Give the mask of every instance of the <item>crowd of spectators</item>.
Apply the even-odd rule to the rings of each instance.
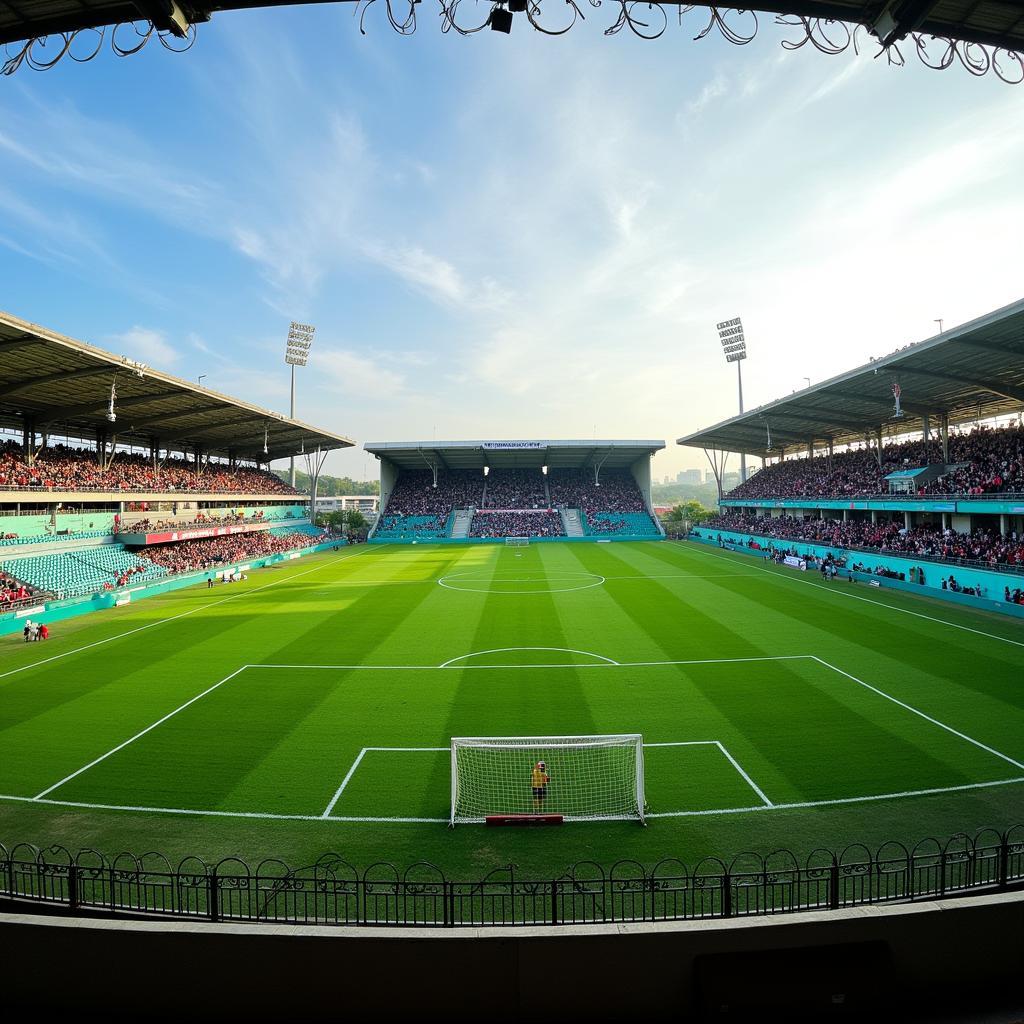
[[[759,499],[811,497],[863,497],[887,492],[885,476],[891,473],[943,462],[940,442],[934,436],[927,444],[921,439],[883,445],[883,459],[880,467],[874,449],[864,446],[835,454],[789,460],[769,465],[729,492],[728,497]],[[951,434],[948,439],[948,470],[937,479],[921,486],[916,493],[962,495],[1013,492],[1024,492],[1024,426],[1014,425],[997,429],[979,428],[965,434]]]
[[[0,570],[0,610],[6,610],[33,599],[34,593],[27,585]]]
[[[631,525],[624,519],[603,518],[588,519],[589,532],[592,534],[606,534],[610,535],[629,531]]]
[[[549,503],[545,488],[544,474],[539,468],[531,469],[509,468],[511,469],[491,469],[487,475],[484,507],[498,509],[549,509]]]
[[[168,458],[155,469],[149,457],[119,451],[114,454],[107,469],[99,468],[96,451],[59,445],[44,447],[35,457],[31,466],[25,461],[21,445],[12,441],[0,443],[0,487],[36,488],[53,490],[68,489],[179,492],[242,492],[264,494],[297,494],[295,490],[271,472],[249,467],[229,468],[227,464],[208,462],[199,470],[185,460]]]
[[[586,516],[594,512],[610,512],[625,513],[646,511],[644,499],[634,478],[628,470],[607,470],[599,474],[600,485],[595,484],[593,471],[579,469],[551,469],[548,475],[548,482],[553,508],[580,508]]]
[[[478,512],[473,516],[469,536],[479,538],[528,537],[554,537],[565,536],[561,516],[552,510],[526,510],[514,511]]]
[[[327,533],[315,534],[295,531],[281,534],[257,533],[205,539],[148,547],[145,551],[145,558],[175,574],[213,568],[225,565],[318,544],[328,539]]]
[[[779,539],[799,540],[843,548],[871,548],[889,552],[941,560],[967,560],[1024,569],[1024,539],[1014,532],[1004,537],[996,530],[977,529],[969,533],[959,533],[951,529],[924,525],[906,529],[902,519],[872,523],[868,520],[805,519],[793,517],[752,516],[727,513],[713,516],[702,524],[705,528],[752,534]]]
[[[415,516],[387,515],[381,517],[377,530],[380,534],[397,531],[405,533],[430,535],[432,536],[445,529],[447,522],[447,515],[431,516]]]
[[[388,499],[385,511],[389,516],[435,516],[444,524],[453,508],[478,507],[482,496],[484,479],[482,473],[471,471],[439,471],[435,488],[433,472],[429,470],[403,470]]]
[[[119,519],[115,525],[115,532],[128,533],[142,533],[175,530],[183,530],[206,527],[262,523],[265,519],[263,510],[259,509],[247,516],[244,511],[227,513],[217,516],[208,516],[199,510],[191,521],[173,519],[157,520],[144,519],[127,522]]]

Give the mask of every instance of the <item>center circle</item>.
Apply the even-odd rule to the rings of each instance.
[[[512,570],[488,573],[482,569],[445,575],[437,580],[438,584],[447,589],[473,593],[498,594],[548,594],[584,590],[603,585],[606,577],[586,572],[558,571],[547,573],[542,571]]]

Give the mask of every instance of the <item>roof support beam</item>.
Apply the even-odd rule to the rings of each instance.
[[[106,395],[93,401],[76,406],[52,408],[40,411],[40,423],[48,423],[87,414],[105,406],[109,400]],[[115,400],[115,412],[123,409],[185,395],[181,389]]]
[[[38,338],[32,335],[23,334],[17,337],[0,341],[0,354],[21,348],[43,343],[43,339]]]
[[[132,425],[134,429],[142,429],[155,424],[161,424],[175,420],[221,410],[232,413],[236,411],[232,408],[225,408],[224,403],[220,402],[215,404],[197,406],[187,411],[160,416],[155,416],[136,421]],[[215,423],[209,425],[213,427],[223,425]]]
[[[967,379],[962,376],[935,371],[912,368],[901,368],[900,373],[975,387],[1014,401],[1024,403],[1024,390],[996,381],[972,379]]]
[[[110,367],[101,367],[93,366],[80,369],[49,374],[33,378],[29,378],[0,388],[0,399],[32,388],[50,383],[67,381],[86,377],[103,375],[110,372]]]

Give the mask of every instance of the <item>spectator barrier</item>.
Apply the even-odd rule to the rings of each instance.
[[[845,557],[849,563],[863,564],[870,570],[880,567],[904,574],[905,581],[867,573],[853,573],[856,579],[865,579],[922,596],[938,598],[968,607],[1024,618],[1024,607],[1004,601],[1004,588],[1014,589],[1021,586],[1020,574],[954,567],[957,582],[966,587],[984,587],[985,597],[976,597],[941,588],[942,578],[948,579],[951,567],[948,563],[932,562],[920,558],[910,559],[875,550],[853,549],[796,540],[786,540],[755,534],[695,527],[690,532],[690,538],[717,547],[719,535],[731,550],[763,559],[769,548],[779,551],[789,550],[821,560],[831,553],[835,557]],[[910,583],[910,568],[924,568],[924,584]],[[751,550],[748,543],[752,540],[761,547]],[[839,574],[845,579],[851,574],[843,568]]]

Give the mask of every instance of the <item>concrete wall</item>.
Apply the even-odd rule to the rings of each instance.
[[[303,1020],[501,1021],[515,1019],[574,1021],[633,1020],[767,1019],[753,1008],[819,1017],[864,1012],[873,1020],[891,1020],[895,1012],[948,1006],[959,997],[989,1000],[1004,991],[1019,998],[1019,980],[1024,974],[1024,895],[1016,894],[783,916],[687,923],[433,930],[110,921],[0,914],[0,946],[4,951],[3,1006],[37,1013],[44,1010],[90,1016],[232,1021]]]

